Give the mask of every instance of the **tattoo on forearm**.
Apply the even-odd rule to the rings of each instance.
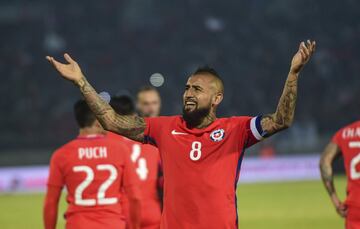
[[[332,170],[331,165],[326,164],[324,163],[325,164],[320,164],[320,166],[321,176],[324,184],[327,191],[330,196],[334,194],[335,192],[335,190],[333,178],[333,174]]]
[[[297,95],[298,75],[290,73],[286,82],[282,95],[280,99],[275,113],[273,114],[264,115],[261,122],[262,128],[266,131],[269,136],[277,132],[290,126],[293,120],[296,105]]]
[[[329,144],[328,144],[321,156],[320,163],[320,171],[322,180],[327,191],[330,196],[336,195],[336,190],[334,184],[333,175],[332,162],[334,161],[336,157],[340,155],[340,150],[336,144],[332,143],[331,143]]]
[[[143,118],[136,116],[120,115],[115,112],[110,105],[101,98],[87,80],[84,78],[77,83],[81,92],[90,108],[94,113],[99,121],[103,126],[107,130],[118,133],[124,136],[134,140],[142,142],[144,137],[144,131],[146,126]]]

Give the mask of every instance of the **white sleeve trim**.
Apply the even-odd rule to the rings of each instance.
[[[259,125],[260,120],[258,119],[261,119],[261,116],[255,116],[257,117],[253,117],[250,122],[250,128],[252,133],[257,140],[261,141],[261,140],[265,138],[263,137],[261,131],[262,133],[262,131],[259,126],[257,128],[257,124]]]

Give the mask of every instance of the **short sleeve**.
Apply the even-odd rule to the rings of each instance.
[[[60,151],[58,151],[53,154],[53,155],[50,162],[49,173],[49,175],[47,185],[49,185],[59,187],[63,187],[64,185],[64,177],[61,169],[61,165],[62,161],[60,157]]]
[[[146,127],[144,133],[144,143],[149,144],[151,144],[155,146],[158,146],[161,131],[164,124],[165,117],[150,117],[148,118],[143,118],[145,119]]]
[[[264,139],[264,136],[266,136],[266,132],[262,129],[261,125],[261,121],[262,117],[260,114],[259,116],[251,117],[240,117],[240,126],[242,130],[240,130],[245,132],[245,138],[246,147],[249,147],[259,142]]]
[[[341,142],[341,136],[342,130],[339,130],[339,132],[338,130],[332,138],[331,141],[332,142],[339,146]]]

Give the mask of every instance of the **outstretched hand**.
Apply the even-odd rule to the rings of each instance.
[[[300,72],[304,65],[308,62],[315,50],[316,44],[316,42],[314,41],[307,40],[307,42],[301,42],[299,48],[297,52],[294,56],[291,63],[291,67],[290,70],[291,72],[296,74]]]
[[[46,58],[53,66],[62,76],[64,78],[75,83],[79,82],[84,76],[77,62],[72,59],[69,54],[65,53],[64,56],[65,60],[69,63],[65,64],[59,62],[52,57],[50,56],[46,56]]]

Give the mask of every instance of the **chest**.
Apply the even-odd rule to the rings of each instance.
[[[167,129],[163,131],[158,145],[164,164],[167,161],[193,164],[194,163],[200,164],[211,163],[222,160],[228,157],[238,157],[242,150],[244,145],[241,138],[238,133],[230,128],[222,127],[209,131],[195,134],[175,129]]]

